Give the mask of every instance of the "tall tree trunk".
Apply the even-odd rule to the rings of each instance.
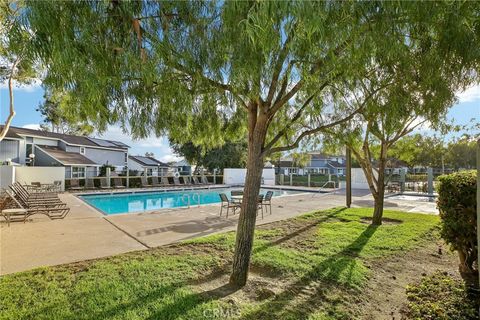
[[[384,204],[385,182],[386,153],[386,149],[383,143],[382,144],[380,153],[380,157],[378,165],[378,174],[376,190],[377,190],[376,194],[374,197],[374,211],[372,221],[372,225],[381,225],[382,223],[383,212]]]
[[[245,285],[248,277],[248,271],[253,244],[258,202],[258,196],[260,191],[263,163],[262,149],[264,144],[267,128],[266,121],[266,117],[260,115],[257,120],[256,110],[249,112],[249,131],[248,152],[247,169],[242,206],[237,228],[236,241],[232,273],[230,279],[230,284],[240,287]]]
[[[384,187],[380,185],[380,177],[379,180],[379,187],[378,187],[376,196],[374,198],[374,209],[372,221],[372,225],[381,225],[382,223],[383,212],[384,204]]]

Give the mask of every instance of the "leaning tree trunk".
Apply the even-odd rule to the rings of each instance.
[[[249,111],[249,133],[248,150],[247,169],[245,185],[242,206],[237,228],[236,241],[232,273],[230,279],[230,284],[238,287],[245,286],[247,279],[250,260],[253,244],[258,202],[258,197],[260,189],[263,165],[263,161],[262,150],[266,134],[266,118],[261,114],[257,120],[256,112]]]
[[[376,193],[374,196],[374,209],[372,221],[372,225],[381,225],[382,221],[384,205],[385,183],[385,178],[386,156],[386,152],[382,144],[381,150],[380,157],[378,165],[378,173]]]

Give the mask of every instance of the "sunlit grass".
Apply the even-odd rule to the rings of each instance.
[[[233,307],[224,300],[210,297],[198,293],[197,283],[219,270],[228,273],[235,242],[235,233],[229,232],[191,240],[171,248],[162,248],[128,254],[77,264],[39,269],[0,277],[0,319],[194,319],[211,318],[213,310],[226,310]],[[271,299],[262,302],[237,306],[243,317],[254,319],[272,318],[293,319],[300,317],[314,319],[342,318],[348,313],[337,300],[342,296],[341,290],[359,290],[368,280],[369,270],[367,266],[370,261],[415,247],[438,222],[436,216],[386,211],[385,216],[403,223],[373,227],[361,221],[362,217],[371,216],[371,209],[337,209],[313,213],[270,226],[263,226],[256,231],[256,238],[251,265],[266,276],[276,278],[297,288],[314,285],[314,295],[321,295],[328,306],[310,313],[311,307],[300,302],[290,303],[296,298],[295,291],[286,291]],[[297,227],[307,226],[303,234],[292,234],[292,227],[287,228],[287,223]],[[319,293],[320,288],[331,288]]]

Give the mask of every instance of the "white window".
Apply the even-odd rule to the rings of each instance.
[[[85,167],[72,167],[72,178],[85,178]]]
[[[80,154],[85,155],[86,151],[86,148],[84,147],[80,147]]]

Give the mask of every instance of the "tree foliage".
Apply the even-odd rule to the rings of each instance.
[[[104,129],[109,122],[120,122],[138,137],[167,134],[180,143],[218,147],[226,141],[246,136],[248,141],[247,176],[238,227],[232,278],[232,284],[245,284],[252,246],[262,169],[265,158],[270,154],[296,148],[307,138],[351,119],[369,104],[367,117],[369,121],[376,117],[375,104],[368,101],[378,92],[365,93],[362,97],[365,102],[359,105],[342,103],[344,96],[337,93],[361,89],[360,78],[371,84],[370,88],[387,85],[389,75],[416,77],[413,65],[417,65],[422,75],[431,74],[415,83],[423,88],[450,85],[438,82],[432,65],[442,66],[442,76],[448,73],[455,77],[459,63],[468,68],[479,50],[474,35],[478,34],[477,3],[414,2],[292,1],[271,2],[267,1],[130,1],[73,1],[65,2],[27,1],[26,20],[34,34],[38,54],[49,67],[45,83],[54,88],[71,92],[80,117],[96,123],[96,128]],[[378,96],[377,102],[388,98],[395,115],[405,115],[405,102],[411,107],[413,100],[422,102],[418,109],[447,98],[427,93],[416,97],[409,94],[411,88],[396,84],[397,93],[408,93],[405,99],[401,94]],[[396,127],[395,121],[384,119],[387,127]],[[375,124],[369,128],[379,131]]]
[[[70,94],[66,93],[66,94],[53,93],[48,90],[46,90],[44,94],[44,101],[38,106],[37,111],[39,111],[43,118],[43,122],[41,125],[42,130],[65,134],[80,135],[88,136],[94,132],[94,127],[86,122],[82,122],[69,112],[71,109],[69,106],[71,99]]]
[[[292,154],[291,152],[292,162],[294,166],[302,168],[306,166],[310,163],[311,157],[311,155],[305,152],[293,152]]]
[[[423,135],[418,133],[412,135],[406,136],[399,140],[389,151],[389,156],[405,162],[410,167],[420,166],[422,167],[451,168],[456,170],[461,169],[472,169],[475,167],[476,155],[476,139],[469,136],[463,136],[459,138],[454,138],[447,142],[435,135],[431,136]]]
[[[0,131],[0,142],[4,138],[16,113],[14,102],[14,88],[16,85],[27,84],[33,81],[38,71],[38,65],[36,64],[35,51],[30,47],[32,34],[27,26],[20,21],[24,8],[22,1],[16,1],[0,0],[0,83],[8,83],[9,103],[6,121]]]
[[[477,79],[476,74],[472,72],[480,60],[480,51],[476,48],[474,56],[470,53],[462,55],[448,47],[444,47],[442,41],[436,42],[418,43],[414,41],[403,42],[404,49],[391,54],[373,57],[370,62],[372,69],[372,73],[337,91],[344,99],[344,104],[351,104],[360,109],[358,115],[345,126],[339,126],[328,131],[328,137],[347,146],[358,161],[364,172],[371,192],[375,201],[373,224],[381,224],[385,184],[385,173],[390,149],[403,137],[422,125],[427,124],[433,128],[438,128],[444,123],[448,109],[455,101],[455,93],[461,88],[465,88]],[[408,33],[409,39],[417,37],[412,33]],[[451,61],[452,55],[456,57],[456,61]],[[449,30],[442,30],[449,33],[455,31]],[[431,31],[436,30],[433,24]]]
[[[446,165],[454,169],[474,169],[476,166],[476,154],[477,144],[475,139],[462,138],[449,142],[446,148],[445,161]]]
[[[444,141],[436,136],[428,136],[417,133],[418,134],[409,135],[399,139],[397,143],[391,147],[388,153],[391,157],[395,158],[404,162],[410,167],[420,166],[423,167],[442,167],[442,157],[444,157],[445,153]]]
[[[184,143],[177,143],[170,139],[170,145],[176,154],[185,158],[188,162],[196,165],[197,170],[201,168],[205,168],[212,172],[214,169],[235,168],[244,168],[246,164],[247,150],[247,146],[245,142],[234,142],[228,141],[222,146],[207,150],[203,150],[202,146],[197,146],[190,142]]]

